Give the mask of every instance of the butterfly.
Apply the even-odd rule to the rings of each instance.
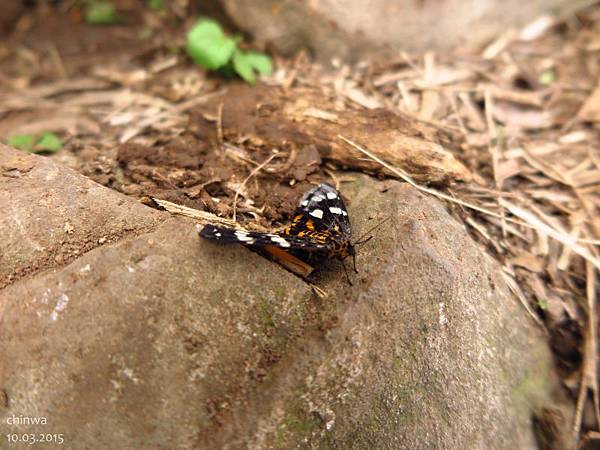
[[[246,246],[265,250],[293,271],[298,272],[289,266],[297,268],[304,263],[310,264],[319,264],[325,260],[335,258],[343,260],[349,256],[353,257],[354,269],[356,273],[355,252],[355,245],[351,241],[352,234],[348,211],[340,194],[336,189],[327,184],[320,184],[305,193],[293,215],[290,223],[281,230],[270,233],[256,232],[206,225],[198,232],[202,238],[224,244],[240,243]]]

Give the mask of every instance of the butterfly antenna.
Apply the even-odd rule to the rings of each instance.
[[[354,246],[361,245],[369,241],[373,238],[373,235],[368,235],[373,231],[382,225],[390,219],[388,217],[377,224],[370,229],[360,237],[357,241],[352,244],[352,251],[353,265],[354,271],[357,275],[359,273],[356,266],[356,254],[354,250]]]
[[[360,240],[356,241],[353,245],[361,245],[367,242],[373,238],[373,235],[369,235],[367,238]]]
[[[361,245],[367,242],[373,238],[373,236],[369,234],[381,226],[390,219],[388,216],[388,218],[384,219],[367,231],[367,232],[363,233],[353,245]],[[369,236],[365,238],[368,234]]]

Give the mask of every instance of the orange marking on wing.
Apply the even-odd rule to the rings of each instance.
[[[280,248],[269,245],[264,246],[265,251],[273,256],[277,262],[289,270],[303,277],[307,277],[314,271],[313,267]]]

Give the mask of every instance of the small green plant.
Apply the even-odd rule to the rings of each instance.
[[[147,0],[147,5],[153,10],[158,11],[162,11],[164,8],[164,1],[162,0]]]
[[[17,135],[10,137],[7,141],[8,145],[18,149],[34,153],[53,153],[59,150],[63,147],[63,143],[57,135],[51,132],[46,132],[40,136],[36,136],[31,134]]]
[[[21,135],[11,136],[7,141],[8,145],[18,149],[28,151],[32,151],[33,147],[35,143],[35,137],[32,135],[26,134],[28,135]]]
[[[63,144],[59,137],[55,134],[51,132],[45,132],[40,138],[34,147],[34,151],[49,152],[55,152],[63,148]]]
[[[186,50],[194,62],[210,70],[218,70],[225,74],[236,73],[247,82],[254,85],[258,74],[267,75],[272,72],[272,63],[270,57],[262,53],[253,51],[245,51],[238,48],[238,44],[241,38],[227,36],[217,22],[208,19],[204,19],[197,22],[188,32]]]
[[[85,22],[92,24],[114,24],[119,22],[119,18],[114,4],[108,0],[89,0],[86,2],[85,17]]]

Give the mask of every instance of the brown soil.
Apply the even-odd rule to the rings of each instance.
[[[67,144],[69,154],[55,155],[58,159],[103,185],[139,198],[155,197],[231,218],[233,199],[236,191],[256,166],[270,157],[274,148],[262,145],[226,152],[217,144],[216,117],[191,115],[190,126],[177,135],[168,132],[153,137],[152,144],[129,143],[117,144],[119,129],[105,126],[87,113],[79,114],[96,122],[86,130],[96,136],[84,137],[80,125],[73,126],[80,134],[78,139],[71,139]],[[72,80],[95,75],[98,88],[106,88],[107,68],[116,67],[134,70],[164,53],[157,49],[156,39],[148,41],[139,37],[146,25],[134,19],[124,25],[94,27],[84,24],[77,9],[61,15],[59,8],[41,8],[27,11],[21,20],[24,25],[11,34],[3,49],[7,53],[0,63],[0,72],[22,88],[52,85],[67,77]],[[238,220],[259,219],[266,225],[282,220],[290,214],[302,193],[311,185],[327,178],[319,155],[314,146],[304,144],[298,152],[293,142],[284,143],[277,148],[278,153],[264,173],[259,173],[246,183],[239,200],[252,199],[237,206]],[[16,108],[6,113],[0,121],[0,135],[11,136],[24,124],[42,121],[57,111],[51,106],[31,111],[25,108]],[[135,85],[138,92],[157,92],[169,97],[170,74],[160,74],[149,82]],[[91,86],[80,89],[72,83],[66,83],[50,96],[58,103],[77,95]],[[36,56],[34,72],[27,58],[7,54],[22,46],[30,47]],[[245,97],[237,97],[242,112],[254,107],[255,97],[251,90],[244,90]],[[173,33],[166,20],[161,25],[166,31],[160,42],[169,41],[166,36]],[[47,51],[48,43],[59,52],[59,62]],[[203,80],[216,89],[221,80]],[[68,123],[52,124],[59,130],[70,128]],[[204,122],[204,134],[199,135],[197,120]],[[149,49],[154,49],[153,55],[146,55]],[[208,138],[207,127],[213,130]]]
[[[56,105],[67,105],[84,91],[93,96],[115,83],[131,87],[136,95],[154,94],[167,99],[179,96],[176,83],[187,82],[186,71],[198,71],[187,63],[159,73],[147,80],[138,74],[141,68],[165,58],[164,46],[174,41],[181,29],[171,28],[171,15],[152,25],[162,36],[149,39],[139,37],[150,25],[128,11],[134,10],[130,2],[123,2],[121,9],[127,19],[126,25],[95,27],[84,24],[77,8],[61,14],[60,8],[41,8],[27,12],[21,20],[24,24],[11,34],[5,51],[17,53],[0,61],[0,70],[22,88],[38,88],[50,105],[38,105],[34,112],[26,107],[9,108],[0,122],[0,135],[8,136],[32,129],[26,125],[39,122],[38,130],[52,128],[77,134],[67,142],[68,153],[59,153],[55,157],[101,184],[137,198],[154,197],[228,217],[232,217],[234,196],[238,190],[237,219],[265,227],[286,219],[308,187],[319,182],[338,183],[331,175],[333,169],[346,168],[364,170],[381,175],[386,173],[378,164],[353,155],[342,144],[337,135],[345,131],[351,138],[355,128],[362,143],[373,137],[372,148],[399,140],[398,135],[412,138],[404,147],[416,149],[404,157],[410,171],[418,180],[446,184],[454,179],[469,179],[468,170],[451,156],[429,148],[432,142],[456,147],[459,138],[454,132],[381,109],[371,110],[339,99],[336,95],[313,88],[297,90],[275,87],[251,87],[235,82],[224,82],[211,76],[200,80],[203,90],[213,91],[225,85],[225,93],[190,111],[189,120],[175,132],[169,129],[120,143],[122,128],[107,126],[85,105],[76,112],[57,113]],[[31,48],[36,56],[35,65],[17,52],[22,45]],[[272,162],[248,179],[253,170],[270,158]],[[107,109],[107,99],[101,97],[96,104],[100,109]],[[326,123],[319,123],[319,114],[328,114]],[[59,53],[47,51],[49,41]],[[58,117],[49,123],[48,115]],[[431,163],[439,158],[437,166]]]
[[[109,180],[111,187],[130,195],[155,197],[201,210],[205,210],[224,217],[231,217],[233,200],[240,181],[246,179],[257,164],[263,164],[270,156],[270,149],[258,147],[238,157],[225,153],[213,142],[201,140],[188,133],[162,147],[150,147],[134,144],[124,144],[118,147],[117,162],[123,176]],[[316,182],[325,178],[318,152],[309,146],[299,152],[294,152],[289,145],[289,149],[282,148],[274,160],[278,162],[270,165],[266,174],[258,174],[244,186],[244,197],[252,200],[252,205],[239,207],[237,213],[261,212],[259,216],[269,221],[278,221],[287,216],[296,205],[299,197],[308,187],[310,182]],[[299,155],[290,162],[290,154]],[[230,180],[239,180],[236,184]]]

